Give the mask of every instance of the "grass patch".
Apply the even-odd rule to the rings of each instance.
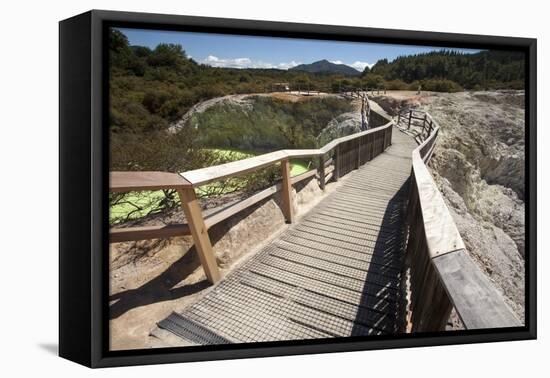
[[[291,167],[291,176],[296,176],[304,173],[310,170],[310,160],[306,159],[293,159],[290,161]]]

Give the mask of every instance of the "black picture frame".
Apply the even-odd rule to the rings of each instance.
[[[60,218],[59,231],[59,356],[90,367],[103,367],[287,355],[488,342],[532,339],[536,338],[536,89],[536,39],[367,28],[214,18],[93,10],[60,22],[59,83],[60,150],[59,205]],[[155,349],[127,351],[109,351],[107,345],[108,302],[107,259],[109,226],[108,221],[108,109],[106,45],[106,28],[112,26],[172,30],[199,31],[221,33],[406,44],[470,48],[502,49],[526,52],[526,191],[526,252],[525,260],[526,278],[525,327],[418,334],[362,338],[357,337],[341,339]]]

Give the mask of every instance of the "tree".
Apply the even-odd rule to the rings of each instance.
[[[304,74],[302,74],[296,78],[296,83],[298,86],[300,90],[305,90],[309,89],[310,85],[311,85],[311,81],[308,75]]]
[[[382,76],[386,81],[401,80],[410,83],[425,80],[449,80],[454,82],[459,86],[470,88],[488,87],[487,83],[491,83],[492,88],[508,87],[512,88],[525,80],[525,54],[516,52],[496,51],[483,51],[473,54],[467,54],[450,50],[440,50],[427,53],[398,57],[391,62],[386,59],[379,60],[371,69],[369,74],[376,74]],[[436,87],[446,87],[448,83],[443,85],[436,85]]]
[[[388,74],[389,68],[389,64],[387,59],[380,59],[382,60],[378,60],[370,70],[369,73],[376,74],[384,77]]]
[[[186,58],[186,54],[181,45],[177,44],[159,44],[152,52],[147,58],[147,63],[154,67],[163,67],[178,68],[180,64],[184,63]]]
[[[384,79],[381,75],[370,73],[363,78],[364,85],[368,88],[383,88],[384,86]]]
[[[111,29],[109,35],[109,54],[111,67],[118,67],[122,69],[128,69],[129,64],[133,57],[133,53],[129,46],[129,43],[127,38],[123,33],[116,29]]]

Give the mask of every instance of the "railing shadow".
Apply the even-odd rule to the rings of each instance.
[[[198,268],[201,266],[194,245],[187,252],[160,274],[136,289],[131,289],[114,294],[109,296],[109,302],[114,301],[109,308],[110,319],[116,319],[128,311],[135,308],[152,304],[184,297],[198,292],[206,288],[211,285],[206,279],[195,283],[178,287],[173,287],[184,280]]]
[[[362,292],[362,296],[350,336],[365,336],[370,334],[372,328],[387,333],[395,333],[403,329],[405,318],[405,308],[401,291],[401,279],[404,262],[405,234],[406,199],[408,194],[410,178],[399,189],[395,195],[390,199],[383,216],[381,227],[372,252],[371,262],[368,268]]]
[[[212,285],[206,280],[178,287],[173,287],[183,281],[197,269],[201,267],[200,260],[193,244],[184,254],[164,271],[138,288],[126,290],[109,296],[109,302],[114,302],[109,306],[110,319],[116,319],[131,309],[156,303],[182,298],[200,292]],[[276,206],[281,208],[280,192],[267,198],[233,216],[226,221],[216,224],[208,231],[213,247],[234,226],[249,216],[259,207],[263,206],[266,202],[273,200]],[[307,186],[311,179],[295,184],[295,188],[298,193]]]

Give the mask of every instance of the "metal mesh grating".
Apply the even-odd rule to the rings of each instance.
[[[158,323],[159,327],[170,331],[187,340],[197,344],[205,345],[228,344],[230,341],[213,332],[213,331],[176,313],[172,313],[169,317]]]
[[[395,131],[392,147],[349,176],[338,189],[326,198],[296,224],[291,227],[237,270],[231,273],[213,290],[179,315],[173,314],[158,325],[182,337],[199,344],[234,343],[373,335],[393,333],[399,330],[399,321],[404,311],[401,295],[401,279],[405,245],[404,219],[407,200],[406,192],[411,168],[410,155],[416,144],[407,136]]]

